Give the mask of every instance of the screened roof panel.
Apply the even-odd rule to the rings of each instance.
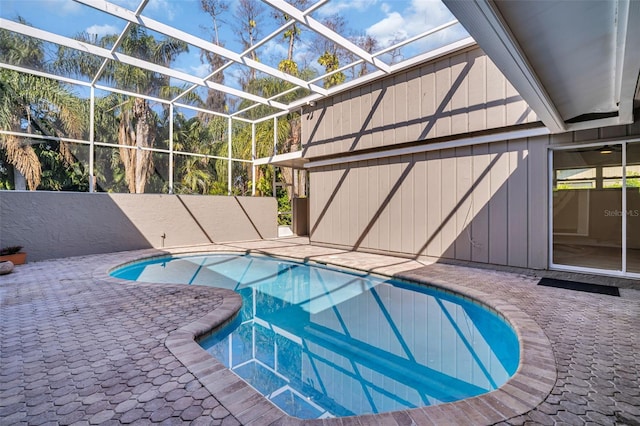
[[[69,0],[3,0],[0,9],[0,17],[18,22],[22,19],[32,26],[43,30],[73,38],[83,35],[85,41],[110,49],[116,40],[103,37],[109,34],[120,35],[127,23],[121,19],[101,12],[86,5]],[[72,19],[75,16],[83,16],[81,20]],[[104,39],[102,44],[97,43],[100,39]]]
[[[258,120],[259,121],[271,116],[283,112],[280,109],[266,105],[256,104],[248,108],[240,110],[234,117],[252,121]]]
[[[0,49],[0,66],[15,65],[117,89],[133,96],[140,94],[249,119],[256,120],[299,107],[306,97],[317,99],[335,92],[343,84],[357,81],[372,73],[388,73],[397,68],[391,65],[405,60],[407,66],[423,53],[466,36],[459,26],[420,39],[416,36],[453,18],[441,3],[431,0],[398,0],[383,3],[373,0],[280,0],[209,2],[198,0],[54,0],[2,0],[0,26],[9,32],[12,44],[21,38],[44,47],[40,59],[27,64],[10,55],[7,49]],[[229,6],[214,10],[203,11],[203,4]],[[291,48],[294,65],[285,63]],[[396,50],[389,46],[395,43],[407,43]],[[225,76],[223,82],[212,73],[217,71]],[[18,15],[24,19],[24,24],[18,23]]]
[[[202,12],[200,5],[200,0],[185,0],[177,1],[155,0],[149,0],[142,13],[143,16],[151,18],[157,21],[185,32],[197,37],[207,40],[211,40],[209,28],[210,20],[207,14]],[[190,16],[189,20],[180,19],[181,16]]]
[[[468,36],[463,27],[454,19],[440,26],[443,29],[435,32],[428,30],[424,32],[404,39],[397,42],[386,48],[377,50],[374,55],[389,65],[396,64],[409,60],[426,52],[435,50],[460,40]]]
[[[103,72],[97,82],[100,85],[169,101],[173,99],[179,94],[183,92],[190,86],[189,83],[174,77],[171,77],[140,68],[132,65],[120,63],[113,60],[108,60]]]
[[[312,94],[312,92],[308,89],[303,88],[295,87],[280,93],[272,97],[273,100],[287,104],[300,100]]]
[[[177,55],[189,50],[189,45],[183,41],[170,37],[136,24],[130,24],[123,36],[115,51],[121,53],[160,65],[165,65],[170,64]]]
[[[197,107],[204,108],[205,106],[203,100],[207,99],[208,89],[202,86],[197,86],[194,88],[192,90],[190,85],[189,88],[173,98],[176,102],[187,105],[191,105]]]

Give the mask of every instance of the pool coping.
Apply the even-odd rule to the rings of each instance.
[[[453,424],[494,424],[523,414],[537,407],[549,395],[557,380],[556,362],[550,342],[540,326],[528,315],[516,307],[496,297],[474,289],[435,279],[424,280],[418,277],[405,277],[402,272],[391,275],[342,263],[339,258],[333,256],[329,259],[323,259],[320,264],[362,271],[436,287],[475,301],[497,312],[514,328],[520,343],[520,362],[516,373],[501,387],[488,393],[455,402],[385,413],[345,417],[305,420],[289,416],[209,354],[197,343],[197,339],[223,326],[234,319],[242,304],[240,295],[231,290],[215,289],[224,298],[221,305],[192,323],[180,327],[169,334],[165,341],[166,347],[241,424],[278,425],[354,425],[363,424],[434,425],[446,423]],[[173,249],[150,249],[123,253],[116,264],[94,271],[93,277],[104,282],[140,284],[111,277],[109,273],[113,268],[148,258],[177,254],[199,254],[221,252],[234,252],[267,255],[311,263],[307,258],[288,255],[270,254],[269,248],[251,249],[217,245],[204,247],[189,247]]]

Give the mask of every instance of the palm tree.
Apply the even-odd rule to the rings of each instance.
[[[86,103],[72,93],[66,85],[49,79],[5,69],[0,71],[0,128],[14,131],[53,136],[64,136],[80,138],[87,127],[86,119],[87,113]],[[7,162],[25,179],[29,189],[34,190],[39,186],[42,176],[42,166],[33,145],[42,142],[33,142],[13,135],[0,135],[0,146],[4,149]],[[16,65],[28,67],[45,68],[42,42],[33,38],[14,34],[0,28],[0,54]],[[58,148],[62,158],[67,165],[73,163],[74,159],[67,144],[60,142]]]
[[[120,96],[121,101],[112,111],[118,118],[118,142],[121,146],[120,157],[125,169],[125,178],[130,193],[143,193],[154,167],[151,151],[143,149],[153,147],[157,137],[156,129],[160,119],[146,99],[135,97],[131,98]],[[137,25],[132,25],[119,48],[122,53],[167,67],[172,63],[179,54],[189,50],[186,42],[168,38],[157,41],[153,36],[148,34],[144,28]],[[134,67],[114,61],[109,61],[100,78],[120,88],[124,88],[145,95],[168,95],[177,92],[176,88],[171,88],[169,76]],[[94,78],[95,66],[95,58],[88,58],[80,52],[61,47],[58,54],[58,60],[55,65],[69,73],[74,73]],[[84,33],[77,36],[79,40],[96,44],[102,47],[112,46],[117,41],[118,35],[108,35],[97,39],[88,34]],[[164,117],[170,116],[165,112]]]
[[[216,155],[213,142],[215,138],[217,123],[216,117],[204,123],[198,116],[188,119],[182,114],[176,114],[174,122],[174,149],[177,151],[190,152],[199,154]],[[216,170],[214,166],[216,162],[205,157],[191,156],[177,156],[175,166],[175,175],[179,178],[175,186],[175,193],[204,194],[209,194],[216,185]]]

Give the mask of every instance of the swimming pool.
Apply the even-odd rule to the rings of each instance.
[[[211,255],[153,259],[120,268],[111,274],[116,277],[141,281],[207,285],[235,289],[244,299],[241,311],[234,322],[199,342],[206,350],[290,415],[302,418],[312,418],[386,412],[459,400],[491,391],[505,383],[518,367],[519,345],[514,331],[496,314],[474,303],[452,294],[428,287],[335,269],[267,257],[238,254],[215,254]]]

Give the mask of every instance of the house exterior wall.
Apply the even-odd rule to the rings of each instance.
[[[409,142],[428,140],[536,122],[537,118],[511,85],[482,50],[476,47],[416,67],[320,101],[311,109],[306,108],[302,122],[303,146],[303,156],[310,159],[325,156],[392,146]]]
[[[149,248],[156,248],[270,238],[277,237],[277,204],[275,199],[270,197],[246,197],[200,196],[154,194],[121,194],[19,191],[3,191],[0,197],[0,245],[22,245],[28,253],[28,260],[32,261],[80,255]],[[6,220],[12,217],[21,217],[20,221]]]
[[[546,137],[508,141],[330,166],[313,169],[311,175],[311,209],[310,232],[312,242],[361,250],[392,253],[414,257],[425,256],[522,267],[545,267],[547,254],[546,235],[539,231],[547,228],[546,197]]]
[[[537,119],[481,50],[471,49],[325,100],[306,116],[303,137],[307,142],[304,156],[310,159],[310,241],[315,244],[418,258],[425,256],[508,266],[542,269],[549,267],[549,200],[548,155],[549,148],[640,136],[640,124],[611,127],[507,140],[497,139],[489,143],[473,143],[473,136],[529,127]],[[455,141],[465,138],[471,141],[465,146],[436,150],[429,147],[432,142]],[[420,147],[421,152],[393,156],[386,151],[405,146]],[[363,150],[374,159],[351,161],[349,157]],[[333,165],[314,166],[314,161],[333,160]]]
[[[632,125],[611,127],[547,136],[540,136],[390,157],[311,168],[310,225],[311,243],[351,249],[394,254],[418,258],[425,256],[508,266],[543,269],[548,267],[549,206],[548,149],[555,147],[563,147],[601,141],[606,142],[640,137],[640,121]]]

